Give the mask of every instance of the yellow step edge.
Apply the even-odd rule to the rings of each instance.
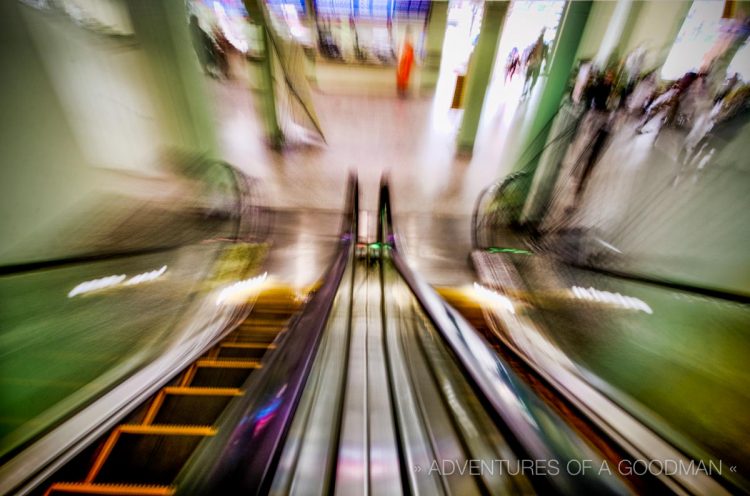
[[[259,331],[270,331],[274,332],[282,330],[286,325],[286,319],[284,322],[268,324],[249,321],[242,322],[239,326],[239,328],[247,328],[256,329]]]
[[[249,349],[275,349],[277,345],[269,343],[251,343],[229,342],[223,342],[218,346],[221,348],[226,348]]]
[[[277,307],[274,308],[268,307],[260,309],[255,306],[255,310],[251,312],[248,316],[249,319],[257,318],[272,321],[278,321],[287,320],[297,313],[300,312],[301,308]]]
[[[249,368],[256,369],[261,367],[260,361],[254,360],[234,360],[212,359],[201,359],[196,362],[198,367],[209,368]]]
[[[240,389],[236,388],[204,387],[182,387],[177,386],[173,387],[164,387],[164,393],[174,395],[215,396],[240,396],[244,393]]]
[[[269,307],[289,309],[298,309],[303,305],[303,301],[297,299],[296,295],[285,293],[286,294],[278,293],[271,295],[264,295],[262,294],[257,297],[255,301],[255,308],[259,310],[268,308]],[[303,295],[304,298],[307,295]]]
[[[249,327],[254,329],[265,330],[270,330],[283,329],[286,325],[286,320],[272,323],[269,324],[250,321],[245,321],[240,324],[239,327]]]
[[[53,484],[44,495],[48,495],[53,492],[59,492],[78,493],[107,496],[111,495],[134,496],[172,496],[175,492],[175,488],[171,486],[143,485],[110,484],[88,483],[74,482],[74,483],[63,482]]]
[[[240,328],[232,334],[236,335],[249,336],[255,335],[260,337],[269,338],[274,338],[281,333],[282,329],[274,329],[268,330],[264,329]]]
[[[125,424],[117,427],[121,434],[159,435],[180,435],[203,436],[212,436],[216,434],[217,430],[211,426],[199,425],[171,425],[153,424],[149,425],[133,424]]]

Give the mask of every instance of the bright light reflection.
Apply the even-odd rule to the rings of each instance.
[[[120,284],[127,276],[123,274],[121,275],[114,275],[106,277],[83,282],[74,287],[68,294],[68,297],[71,298],[77,295],[88,293],[110,287]]]
[[[246,300],[251,295],[258,290],[267,277],[267,271],[261,275],[251,278],[233,283],[233,284],[224,288],[218,295],[216,304],[219,305],[227,303],[232,304],[240,303]]]
[[[618,306],[624,308],[642,311],[648,314],[652,314],[653,312],[649,305],[637,298],[629,296],[625,296],[621,294],[598,290],[591,287],[587,289],[577,286],[573,286],[570,291],[575,298]]]
[[[66,295],[70,298],[75,296],[117,286],[124,282],[123,286],[132,286],[146,282],[152,281],[162,276],[167,270],[167,266],[163,265],[160,269],[149,271],[136,275],[125,281],[127,277],[126,274],[114,275],[83,282],[77,285]]]
[[[493,306],[498,307],[515,315],[515,310],[512,301],[505,296],[500,294],[495,291],[485,287],[480,284],[475,282],[473,286],[479,299]]]
[[[127,286],[131,286],[146,282],[152,281],[160,277],[165,273],[167,269],[167,265],[163,265],[160,269],[146,272],[136,275],[132,277],[123,284]]]

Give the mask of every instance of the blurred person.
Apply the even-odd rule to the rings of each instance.
[[[619,89],[619,95],[618,108],[622,108],[629,111],[628,102],[631,95],[640,79],[641,74],[641,70],[645,56],[645,52],[643,48],[639,46],[628,54],[622,64],[622,68],[619,74],[617,85]]]
[[[676,184],[683,170],[693,168],[695,173],[694,180],[698,180],[698,175],[711,161],[715,154],[720,153],[727,143],[736,142],[750,121],[750,85],[735,85],[735,89],[708,112],[704,120],[697,120],[687,137],[683,152],[681,155],[682,167],[672,184]]]
[[[714,104],[712,95],[710,93],[706,76],[702,74],[691,86],[680,105],[679,112],[683,127],[690,128],[679,154],[679,162],[684,165],[688,164],[695,153],[699,143],[703,140],[713,127],[720,104]]]
[[[657,78],[656,69],[643,76],[635,85],[630,95],[626,98],[625,107],[628,113],[632,115],[641,116],[652,101],[657,88]]]
[[[584,103],[589,109],[582,122],[582,131],[590,134],[589,145],[585,147],[582,157],[589,151],[586,161],[580,160],[576,168],[580,168],[576,190],[576,203],[579,204],[595,166],[606,147],[610,134],[611,114],[610,109],[611,99],[613,92],[615,77],[613,71],[608,70],[601,74],[597,75],[585,91],[584,96]]]
[[[572,86],[571,98],[574,103],[580,104],[584,101],[585,91],[587,89],[591,81],[591,76],[594,72],[593,65],[590,60],[585,59],[580,61],[580,64],[576,73]]]
[[[713,106],[713,97],[710,93],[707,79],[705,74],[700,74],[684,93],[678,104],[677,116],[682,127],[691,127],[695,120],[699,117],[710,112]]]
[[[714,102],[717,103],[725,99],[728,94],[735,88],[740,81],[739,74],[735,72],[730,78],[727,78],[719,89],[714,99]]]
[[[654,117],[659,116],[658,127],[656,131],[658,136],[664,126],[670,126],[676,117],[681,99],[698,76],[696,72],[688,71],[667,90],[656,98],[653,101],[649,106],[645,116],[641,123],[636,128],[636,133],[641,134],[644,132],[644,128],[652,121]]]
[[[624,61],[623,68],[625,79],[628,84],[636,81],[640,77],[646,54],[646,50],[640,46],[630,52]]]
[[[547,53],[547,46],[544,40],[544,35],[547,28],[543,28],[539,36],[533,45],[527,48],[527,55],[525,58],[525,66],[526,70],[524,88],[521,96],[527,96],[534,87],[541,72],[541,68],[545,60]]]
[[[508,57],[506,65],[506,70],[505,81],[511,80],[516,73],[521,63],[520,56],[519,52],[517,47],[513,47]]]
[[[355,59],[359,62],[366,62],[368,58],[367,50],[363,49],[359,41],[359,34],[357,28],[357,24],[354,16],[352,12],[349,17],[349,24],[350,32],[353,33],[354,39],[354,51]]]
[[[400,52],[397,67],[397,90],[400,97],[405,97],[407,93],[411,71],[414,61],[414,50],[411,38],[411,31],[410,27],[407,27],[403,45]]]
[[[329,29],[322,30],[319,34],[319,44],[320,50],[324,57],[329,59],[338,60],[342,58],[341,52],[332,33]]]
[[[229,79],[230,75],[229,68],[229,56],[233,49],[232,45],[224,34],[220,27],[217,24],[213,29],[213,37],[215,41],[215,58],[217,67],[221,76],[226,79]]]
[[[189,21],[189,28],[192,44],[204,73],[215,78],[215,72],[217,67],[217,63],[215,57],[215,49],[213,40],[209,34],[204,31],[200,24],[198,17],[192,14]]]
[[[729,120],[739,113],[748,113],[748,108],[750,105],[750,84],[737,84],[719,103],[717,113],[717,122]]]

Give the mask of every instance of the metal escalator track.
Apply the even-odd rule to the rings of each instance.
[[[231,400],[246,394],[245,385],[249,376],[262,367],[261,360],[274,351],[277,338],[300,308],[301,303],[291,293],[271,292],[267,295],[261,294],[248,318],[222,340],[186,369],[169,385],[163,388],[124,423],[112,430],[95,451],[82,479],[53,482],[46,491],[45,495],[72,494],[105,495],[122,494],[137,496],[174,494],[176,478],[203,439],[215,436],[219,428],[217,422]]]

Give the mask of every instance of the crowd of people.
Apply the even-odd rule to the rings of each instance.
[[[590,64],[582,64],[572,95],[575,102],[584,106],[586,111],[579,126],[579,133],[587,133],[588,146],[582,147],[585,155],[579,158],[576,196],[580,197],[585,189],[594,167],[606,148],[611,134],[625,125],[630,125],[636,134],[655,133],[657,138],[662,131],[668,128],[678,130],[682,145],[679,160],[684,164],[698,162],[713,129],[743,113],[750,103],[750,85],[736,73],[723,77],[715,64],[698,71],[690,71],[673,81],[659,81],[659,68],[641,72],[645,52],[636,50],[620,63],[599,70]],[[695,167],[702,167],[706,164],[696,163]]]

